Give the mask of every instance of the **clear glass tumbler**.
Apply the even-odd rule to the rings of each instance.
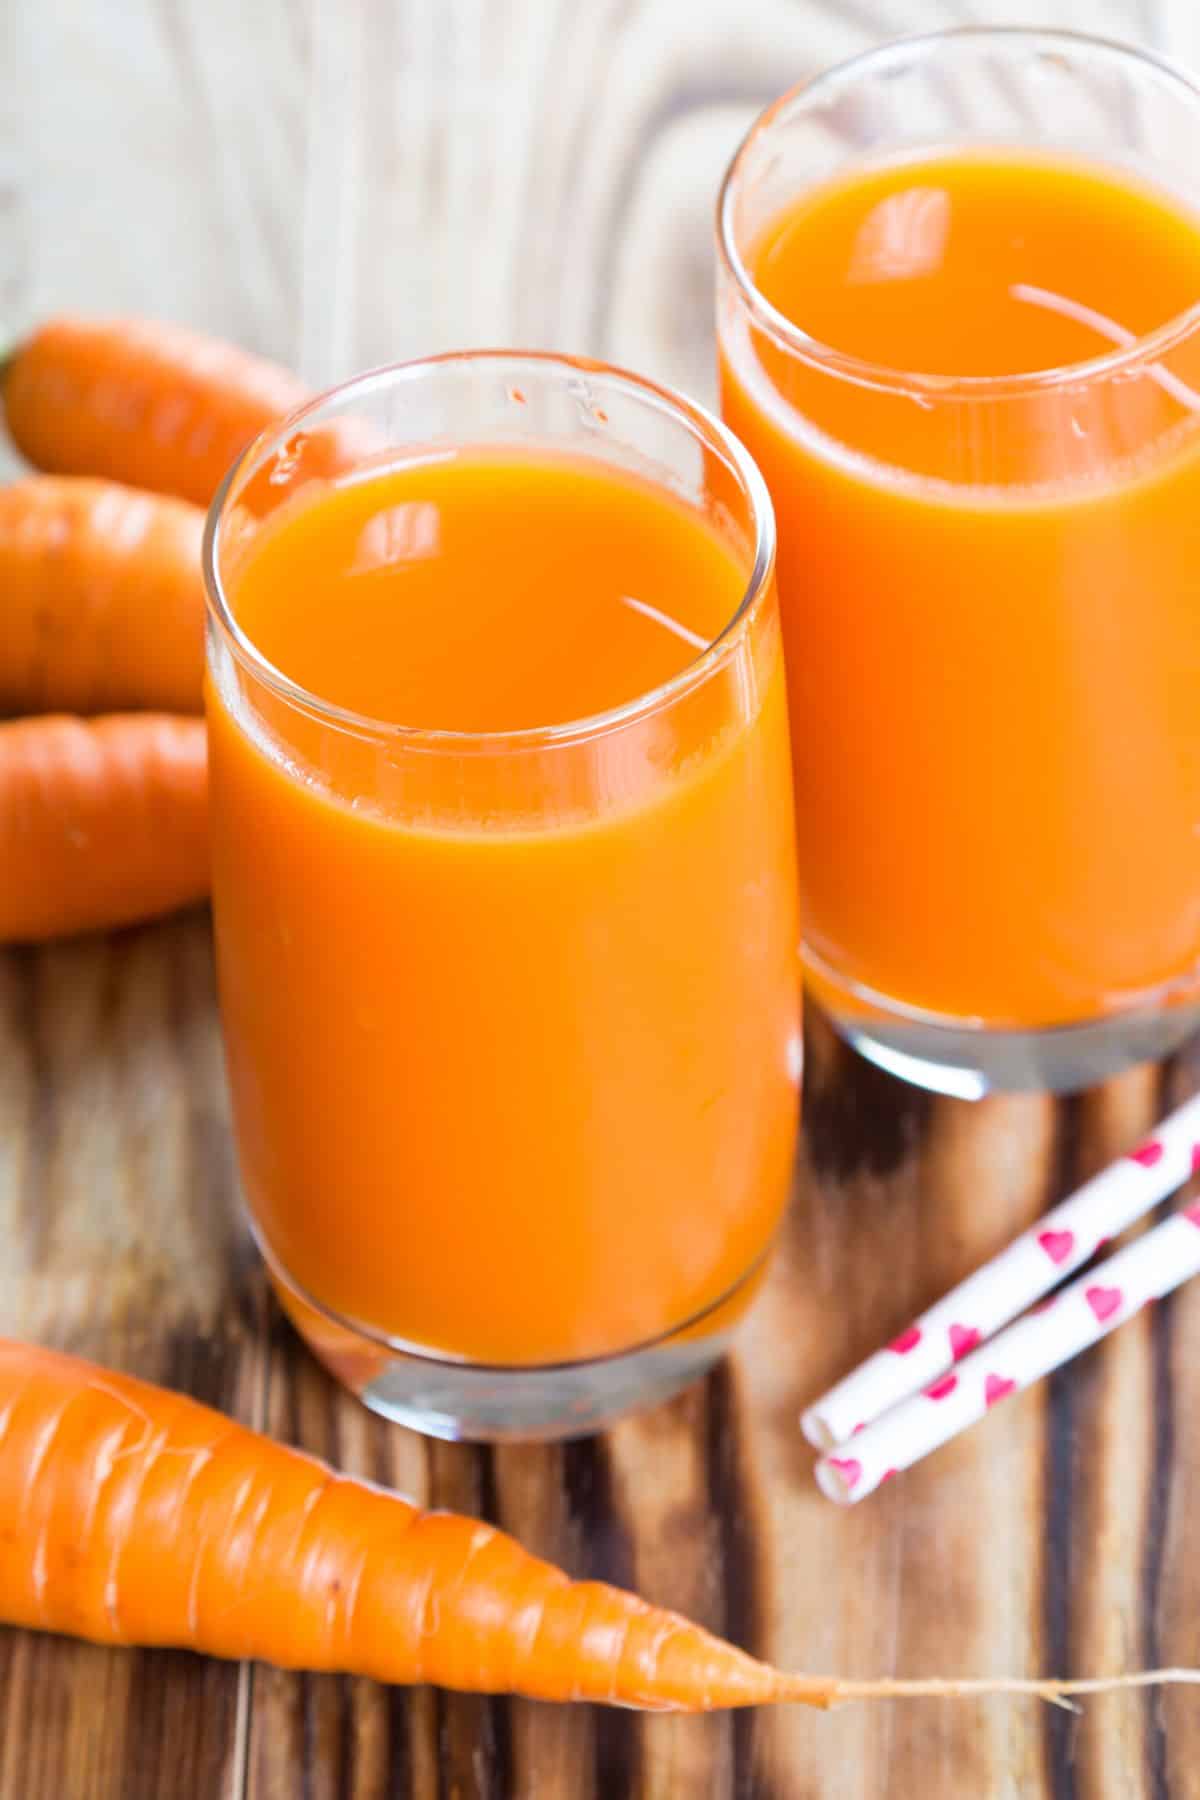
[[[789,1187],[800,1074],[798,928],[785,688],[770,501],[753,464],[721,424],[681,398],[619,370],[551,355],[481,351],[380,370],[315,401],[249,449],[213,505],[207,542],[210,767],[218,979],[240,1165],[251,1224],[283,1305],[317,1354],[374,1409],[432,1435],[489,1439],[573,1435],[690,1382],[722,1352],[761,1275]],[[589,462],[684,505],[735,554],[745,585],[722,629],[664,684],[598,716],[504,732],[437,729],[355,715],[276,668],[239,619],[239,581],[261,548],[308,513],[315,534],[333,489],[404,465],[504,452]],[[382,511],[362,537],[371,562],[437,552],[438,520],[424,507]]]
[[[718,211],[718,303],[723,415],[758,461],[775,503],[792,734],[807,982],[845,1036],[876,1063],[931,1089],[972,1097],[991,1089],[1075,1088],[1176,1048],[1200,1021],[1200,284],[1161,316],[1145,300],[1136,331],[1062,291],[1010,286],[1026,317],[1094,333],[1095,353],[1053,366],[1000,368],[977,326],[978,365],[906,369],[832,346],[804,328],[803,274],[787,316],[764,293],[783,220],[838,183],[909,163],[929,171],[871,214],[845,263],[847,282],[889,283],[897,307],[937,262],[962,217],[944,159],[989,157],[1032,168],[1031,181],[1082,170],[1169,209],[1183,258],[1200,244],[1200,92],[1177,70],[1128,49],[1068,33],[972,28],[894,44],[859,57],[786,95],[753,126],[727,174]],[[944,323],[958,344],[972,328],[969,305]],[[1087,293],[1088,245],[1080,223],[1079,291]],[[1175,231],[1146,199],[1147,230]],[[1134,252],[1127,279],[1136,286],[1144,257]]]

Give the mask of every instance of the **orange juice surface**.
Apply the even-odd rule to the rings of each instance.
[[[685,1322],[731,1289],[764,1252],[785,1201],[796,1103],[796,922],[782,650],[770,594],[734,626],[714,673],[684,674],[737,612],[749,578],[748,555],[681,499],[593,462],[531,452],[458,451],[294,497],[231,569],[228,598],[240,627],[271,663],[325,702],[417,733],[341,729],[217,668],[210,687],[214,883],[222,1005],[244,1185],[267,1252],[297,1285],[338,1315],[404,1341],[487,1363],[539,1363],[626,1349]],[[678,696],[579,733],[569,723],[627,706],[680,675]]]
[[[1045,373],[1112,354],[1200,301],[1200,220],[1166,194],[1099,165],[977,149],[869,166],[806,193],[761,232],[747,257],[754,284],[780,315],[845,360],[805,352],[741,314],[722,319],[723,412],[765,472],[779,518],[781,596],[787,645],[805,930],[817,978],[951,1017],[1030,1026],[1082,1021],[1190,981],[1200,957],[1200,360],[1195,334],[1114,375],[1081,367],[1067,380]],[[934,378],[912,385],[893,375],[907,370]],[[1003,377],[985,390],[957,378]]]

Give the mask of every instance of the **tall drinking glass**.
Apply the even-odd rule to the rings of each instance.
[[[789,687],[807,979],[844,1034],[874,1061],[928,1087],[971,1097],[992,1088],[1073,1088],[1177,1047],[1200,1016],[1200,92],[1176,70],[1130,50],[1067,33],[970,29],[900,43],[864,55],[788,94],[758,120],[730,167],[719,206],[719,321],[723,413],[763,470],[775,504]]]
[[[550,355],[491,352],[451,356],[370,374],[316,401],[251,447],[213,505],[207,544],[210,756],[218,978],[241,1172],[254,1231],[283,1304],[318,1353],[375,1409],[436,1436],[490,1438],[575,1434],[692,1380],[719,1355],[757,1283],[789,1189],[799,1081],[797,912],[786,708],[770,502],[755,468],[723,426],[687,402],[624,372]]]

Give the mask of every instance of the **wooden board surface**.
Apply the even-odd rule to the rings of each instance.
[[[1200,1061],[1141,1071],[1075,1101],[930,1102],[865,1067],[813,1023],[796,1198],[772,1282],[732,1361],[676,1403],[566,1449],[433,1446],[375,1421],[334,1389],[272,1312],[239,1223],[214,1010],[207,919],[199,913],[157,928],[0,960],[0,1330],[55,1342],[167,1382],[427,1501],[483,1512],[575,1571],[630,1583],[788,1664],[838,1672],[1077,1672],[1200,1659],[1200,1292],[1185,1291],[1131,1323],[1099,1351],[850,1514],[818,1497],[795,1417],[816,1391],[1200,1082]],[[709,219],[718,171],[757,106],[804,72],[878,38],[974,14],[966,0],[720,0],[123,0],[121,8],[45,0],[0,10],[0,316],[14,328],[56,306],[157,311],[224,332],[329,381],[367,363],[462,344],[520,340],[611,355],[711,395]],[[665,1797],[1184,1800],[1200,1791],[1200,1706],[1183,1692],[1096,1700],[1080,1718],[1011,1701],[689,1721],[486,1701],[208,1664],[178,1654],[126,1655],[0,1631],[0,1800],[327,1800]],[[1200,53],[1191,6],[1059,0],[1059,20]]]

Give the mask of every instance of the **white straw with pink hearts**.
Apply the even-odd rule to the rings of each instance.
[[[1166,1118],[1148,1139],[1077,1190],[984,1267],[976,1271],[810,1407],[800,1420],[805,1434],[818,1449],[831,1450],[910,1395],[924,1389],[1035,1302],[1200,1169],[1200,1098],[1199,1094]]]
[[[815,1474],[824,1494],[843,1504],[853,1504],[886,1480],[950,1440],[1015,1391],[1026,1387],[1097,1341],[1144,1306],[1200,1272],[1200,1203],[1191,1205],[1100,1264],[961,1361],[917,1394],[906,1399],[819,1460]]]

